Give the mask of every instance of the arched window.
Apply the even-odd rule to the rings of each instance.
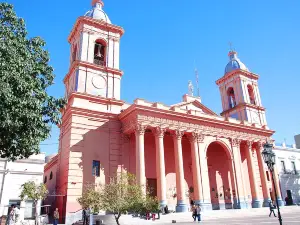
[[[235,90],[231,87],[230,87],[227,92],[229,105],[229,108],[232,108],[236,106],[236,101],[234,91]]]
[[[44,179],[44,183],[47,183],[47,176],[45,176]]]
[[[253,87],[250,85],[247,86],[250,102],[250,103],[255,105],[256,103],[254,94]]]
[[[106,43],[102,40],[98,40],[95,42],[94,53],[94,63],[98,65],[105,66],[106,64]]]
[[[53,176],[53,174],[51,170],[50,176],[50,180],[52,180]]]
[[[75,45],[72,50],[72,62],[74,62],[77,58],[77,45]]]

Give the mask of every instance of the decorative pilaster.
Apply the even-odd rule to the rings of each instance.
[[[156,163],[157,183],[157,188],[158,200],[160,201],[160,205],[162,206],[166,206],[167,204],[166,191],[166,181],[165,168],[164,149],[164,135],[166,130],[160,127],[156,127],[154,130],[155,139],[156,145]]]
[[[262,155],[261,153],[263,149],[262,143],[258,141],[256,151],[258,162],[260,174],[261,181],[263,194],[264,199],[263,203],[263,207],[269,207],[269,202],[271,201],[269,189],[268,191],[268,184],[266,174],[265,164],[263,161]]]
[[[205,135],[201,133],[198,133],[197,138],[197,142],[199,154],[200,162],[201,183],[202,185],[202,198],[200,204],[202,210],[212,210],[211,199],[210,187],[209,178],[208,168],[207,163],[207,159],[205,149],[206,151],[206,146],[204,142],[205,138]]]
[[[176,211],[179,212],[186,212],[189,210],[185,201],[184,184],[184,170],[183,166],[182,147],[182,137],[184,134],[184,132],[176,129],[173,135],[174,144],[175,160],[176,178],[177,198],[177,202]]]
[[[246,144],[246,154],[247,160],[248,170],[250,181],[251,188],[252,202],[252,208],[260,208],[261,206],[260,201],[258,198],[258,191],[256,175],[254,165],[252,153],[252,146],[253,142],[249,141],[247,141]]]
[[[284,202],[283,202],[281,194],[281,190],[279,182],[279,176],[278,172],[277,167],[278,166],[274,165],[274,171],[272,171],[274,179],[276,191],[277,193],[277,197],[279,206],[284,206]]]
[[[136,176],[138,184],[140,184],[146,191],[146,185],[145,166],[144,147],[144,136],[146,127],[142,125],[138,124],[135,128],[136,142]]]
[[[192,133],[189,137],[189,139],[191,146],[192,167],[193,177],[194,195],[194,200],[195,204],[199,204],[201,203],[203,198],[202,194],[201,175],[199,162],[199,158],[198,145],[197,141],[199,134],[195,133]]]
[[[236,202],[234,202],[234,208],[247,208],[247,202],[245,196],[245,187],[244,182],[245,184],[244,177],[242,167],[241,157],[240,152],[240,146],[241,140],[237,139],[230,139],[232,148],[233,158],[233,165],[235,172],[236,173],[232,175],[235,175],[236,179]]]

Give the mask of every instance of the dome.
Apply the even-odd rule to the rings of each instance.
[[[229,58],[230,60],[226,66],[225,70],[225,74],[226,74],[232,71],[239,69],[247,71],[249,71],[247,67],[246,67],[244,63],[243,64],[237,56],[237,52],[233,51],[230,51],[229,54]]]
[[[97,20],[102,20],[110,24],[111,24],[111,22],[107,15],[103,10],[104,2],[103,4],[102,0],[93,0],[92,3],[92,9],[88,11],[85,15],[85,16],[90,17]]]

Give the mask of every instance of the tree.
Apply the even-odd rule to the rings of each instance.
[[[51,130],[51,124],[60,124],[60,110],[66,103],[65,99],[61,98],[57,99],[47,94],[47,90],[53,83],[54,79],[53,68],[48,65],[49,61],[49,55],[47,51],[43,49],[45,43],[41,38],[37,37],[27,39],[27,33],[24,20],[16,16],[12,5],[5,3],[0,3],[0,109],[0,157],[12,160],[19,158],[28,158],[30,155],[39,153],[39,146],[40,142],[48,138]]]
[[[121,215],[130,212],[140,212],[139,209],[144,209],[146,206],[151,209],[155,208],[154,204],[146,203],[151,197],[144,194],[143,187],[137,184],[135,176],[131,174],[127,173],[119,173],[112,177],[109,183],[102,185],[101,184],[99,188],[95,188],[95,186],[88,186],[84,192],[82,197],[77,200],[84,207],[95,207],[101,210],[113,213],[117,224],[120,225],[119,218],[120,220]],[[157,209],[158,207],[158,201],[157,203]]]
[[[38,223],[38,211],[37,204],[39,200],[45,200],[48,194],[48,191],[45,185],[46,184],[37,184],[33,181],[30,181],[25,183],[21,186],[21,190],[20,199],[21,197],[22,201],[27,200],[33,200],[35,208],[35,224],[37,225]]]

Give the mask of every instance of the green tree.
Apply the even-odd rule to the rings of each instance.
[[[66,104],[65,100],[61,98],[57,99],[47,94],[47,90],[53,83],[54,79],[53,68],[48,65],[49,61],[49,53],[44,49],[45,43],[40,37],[28,38],[24,20],[17,17],[12,5],[5,3],[0,3],[0,109],[0,157],[14,160],[17,158],[27,158],[33,154],[39,153],[39,146],[40,142],[48,138],[51,130],[51,124],[60,124],[60,109]]]
[[[145,203],[149,197],[143,193],[143,187],[137,184],[135,176],[131,174],[127,173],[118,173],[110,179],[110,183],[102,185],[98,188],[92,186],[88,186],[84,192],[82,197],[78,199],[78,201],[82,207],[87,207],[96,208],[105,211],[113,213],[117,224],[120,225],[119,220],[122,214],[126,214],[129,212],[140,212],[139,210],[147,205],[147,206],[151,207]]]
[[[37,184],[33,181],[31,181],[24,183],[21,187],[21,191],[20,198],[24,201],[29,200],[33,200],[35,208],[35,224],[37,225],[38,223],[38,211],[37,204],[39,200],[43,200],[47,197],[48,193],[48,191],[45,185],[46,184]]]

